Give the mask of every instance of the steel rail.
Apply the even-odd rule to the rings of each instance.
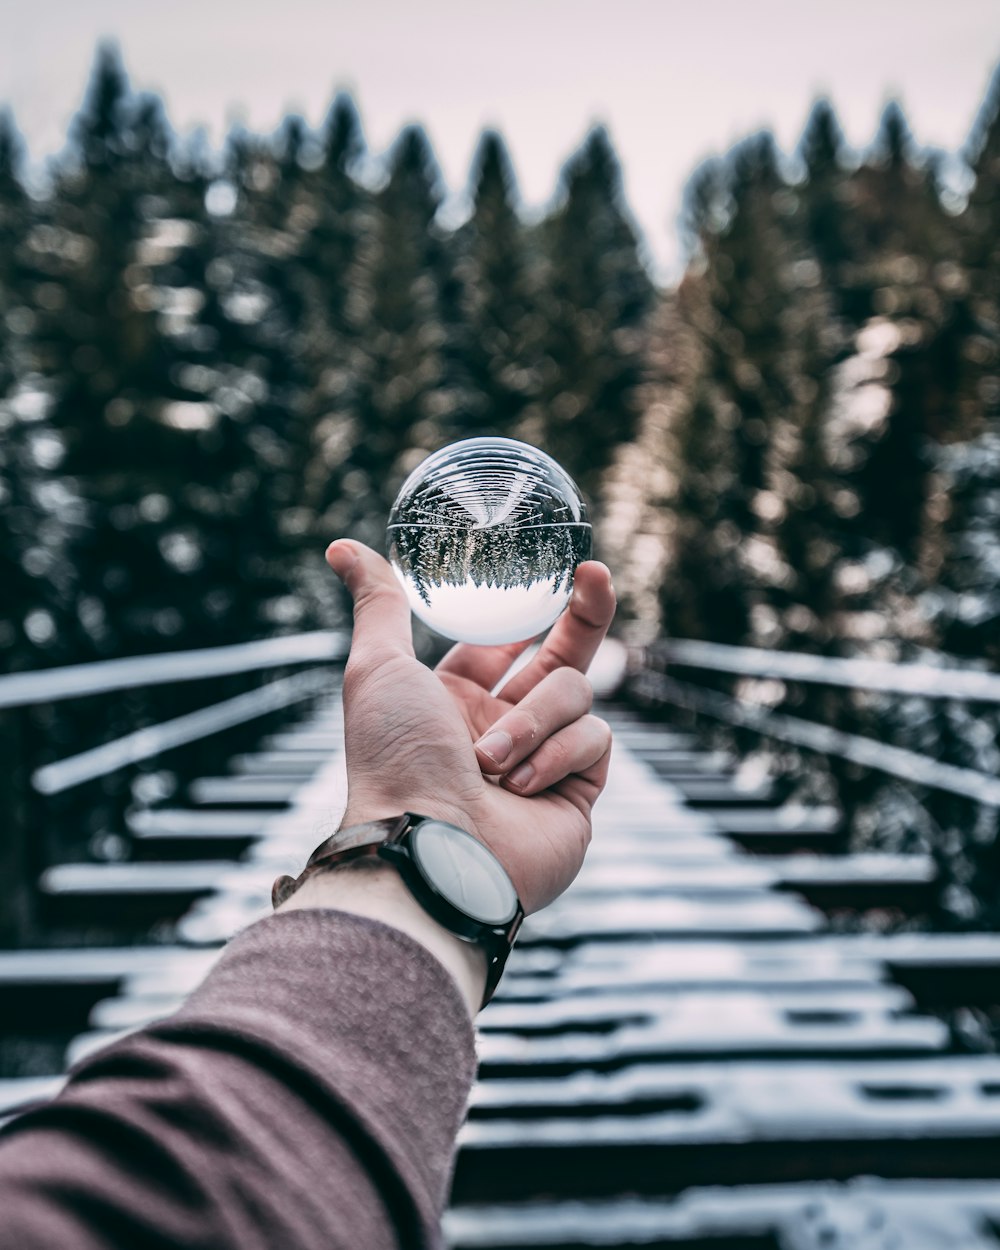
[[[897,663],[857,658],[841,658],[727,645],[694,640],[668,640],[649,647],[648,654],[676,666],[754,677],[802,682],[889,693],[1000,704],[1000,674],[963,667],[946,667],[923,663]]]
[[[169,749],[182,746],[316,695],[329,688],[331,683],[330,671],[325,668],[313,668],[285,678],[281,678],[249,692],[185,715],[135,731],[113,741],[44,766],[32,774],[32,784],[39,793],[53,795],[106,775],[121,768],[155,756]]]
[[[315,631],[255,642],[185,651],[171,652],[57,667],[52,669],[0,676],[0,709],[52,702],[134,688],[211,678],[283,666],[345,659],[349,644],[349,635],[336,631]]]
[[[912,751],[774,711],[766,706],[679,681],[669,676],[647,670],[633,677],[630,688],[638,695],[671,703],[737,726],[753,729],[766,736],[826,755],[833,755],[926,788],[944,791],[993,807],[1000,807],[1000,780],[974,770],[940,762]]]

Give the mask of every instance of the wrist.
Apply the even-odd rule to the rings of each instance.
[[[369,797],[349,789],[347,803],[339,828],[343,830],[381,819],[397,817],[401,811],[419,812],[423,816],[453,824],[483,841],[474,814],[465,808],[449,802],[440,796],[412,797],[406,801],[382,797]]]
[[[471,1016],[475,1016],[481,1006],[486,980],[486,954],[478,944],[464,941],[436,922],[415,899],[392,866],[368,859],[360,865],[343,865],[311,876],[279,907],[279,911],[307,908],[333,909],[373,919],[402,931],[425,947],[450,973],[458,986]]]

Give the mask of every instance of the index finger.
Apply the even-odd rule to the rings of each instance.
[[[610,572],[606,566],[596,561],[589,561],[579,565],[575,572],[573,593],[567,611],[557,620],[534,658],[511,678],[498,693],[498,697],[509,702],[517,703],[542,679],[557,668],[570,667],[585,673],[607,632],[615,613],[616,601]]]

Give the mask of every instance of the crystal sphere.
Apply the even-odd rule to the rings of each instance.
[[[415,615],[439,634],[454,640],[487,645],[528,640],[551,626],[569,602],[576,566],[591,555],[591,530],[584,501],[574,482],[550,456],[527,444],[500,437],[481,437],[454,443],[429,456],[405,481],[391,511],[387,533],[389,558]]]

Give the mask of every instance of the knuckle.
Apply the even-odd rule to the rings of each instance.
[[[551,641],[546,650],[540,653],[538,658],[545,673],[549,677],[563,669],[572,667],[570,660],[562,648],[556,641]]]
[[[571,665],[564,665],[556,670],[556,674],[566,687],[575,694],[592,698],[592,685],[586,674],[576,667]]]
[[[542,650],[536,658],[536,662],[543,674],[547,677],[564,665],[564,661],[558,653],[553,649],[552,651]]]
[[[573,756],[570,742],[564,737],[555,737],[547,745],[547,753],[550,766],[563,773],[569,772],[573,761]]]
[[[354,691],[365,683],[373,669],[369,652],[363,645],[353,644],[344,671],[343,682],[345,697]]]
[[[538,739],[542,730],[542,725],[537,715],[531,710],[527,708],[520,708],[506,715],[500,723],[500,728],[509,733],[515,747],[532,743]]]
[[[350,703],[354,698],[359,687],[363,685],[367,670],[356,648],[352,648],[351,652],[344,670],[342,696],[346,703]]]
[[[394,594],[394,588],[379,582],[368,582],[356,592],[354,600],[354,613],[374,611],[378,610],[380,604],[385,604]]]
[[[547,776],[562,777],[569,771],[571,760],[570,746],[566,739],[559,735],[548,740],[536,753],[536,766],[541,773]]]
[[[564,705],[581,715],[588,712],[593,702],[593,689],[588,677],[577,668],[567,665],[561,665],[554,670],[549,679],[549,696],[558,699]]]

